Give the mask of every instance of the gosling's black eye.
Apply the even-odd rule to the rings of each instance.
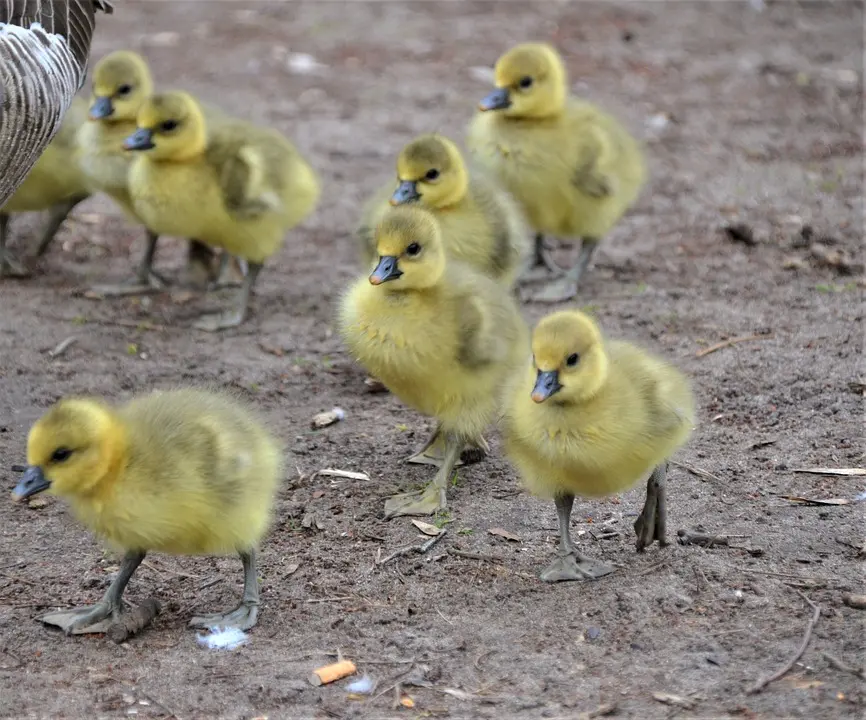
[[[533,77],[525,76],[520,79],[519,83],[519,87],[523,89],[530,88],[533,83]]]
[[[67,460],[72,454],[72,450],[62,447],[57,449],[52,453],[51,460],[54,462],[61,463]]]
[[[117,94],[123,96],[127,95],[132,92],[132,86],[128,84],[125,84],[120,86],[117,90]]]
[[[440,173],[437,169],[429,169],[425,175],[426,179],[431,181],[435,180],[439,177]]]
[[[160,129],[165,132],[170,132],[174,130],[178,127],[178,122],[174,120],[167,120],[160,124]]]
[[[406,249],[406,253],[411,256],[417,255],[421,250],[421,246],[416,242],[412,242]]]
[[[579,360],[579,356],[576,352],[570,355],[566,360],[566,365],[569,367],[574,367],[578,364]]]

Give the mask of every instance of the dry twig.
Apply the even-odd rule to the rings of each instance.
[[[799,590],[795,590],[808,604],[813,609],[813,613],[805,630],[803,639],[795,653],[788,662],[773,674],[759,681],[746,690],[746,694],[755,694],[759,692],[768,685],[784,676],[794,665],[798,661],[805,651],[811,639],[814,627],[820,616],[821,610],[820,606],[811,601],[806,595]]]
[[[490,562],[505,562],[501,557],[474,553],[460,550],[455,548],[448,548],[447,553],[462,558]]]
[[[866,668],[861,668],[859,669],[849,665],[832,655],[826,652],[821,652],[822,656],[826,659],[831,666],[841,671],[850,673],[863,680],[866,680]]]
[[[757,340],[763,340],[773,338],[773,333],[761,333],[745,336],[741,336],[728,339],[705,348],[696,352],[695,357],[700,358],[725,348],[733,346],[740,343]]]
[[[693,475],[713,481],[724,485],[724,480],[704,469],[681,462],[673,460],[669,460],[670,463],[685,470]]]
[[[52,349],[48,351],[48,356],[53,359],[55,359],[63,355],[77,340],[77,336],[69,336]]]

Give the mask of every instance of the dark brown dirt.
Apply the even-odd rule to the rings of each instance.
[[[339,3],[119,2],[115,17],[100,18],[94,57],[124,46],[145,52],[160,83],[177,83],[226,108],[287,131],[322,173],[326,188],[318,213],[294,232],[260,279],[254,316],[243,328],[215,337],[189,329],[189,315],[205,301],[163,297],[97,302],[75,294],[90,280],[125,277],[141,249],[141,235],[103,198],[81,206],[33,280],[0,284],[0,478],[11,489],[31,422],[61,394],[94,392],[117,400],[174,383],[212,382],[244,389],[292,449],[278,522],[262,551],[264,613],[247,646],[230,654],[203,650],[184,624],[194,611],[230,606],[241,594],[238,559],[151,557],[130,584],[130,600],[158,597],[165,609],[152,627],[120,647],[100,636],[66,638],[34,619],[48,609],[94,601],[117,563],[53,498],[40,509],[0,502],[0,716],[11,717],[325,718],[340,717],[570,718],[612,702],[622,717],[862,718],[863,682],[829,665],[822,651],[861,666],[864,658],[863,612],[843,605],[844,591],[863,592],[864,506],[802,506],[785,497],[851,498],[864,489],[864,478],[794,474],[793,468],[863,466],[862,308],[859,278],[821,264],[809,246],[816,238],[862,262],[862,3],[771,2],[761,14],[744,3]],[[469,72],[525,38],[550,38],[564,51],[577,91],[621,115],[647,142],[654,179],[637,206],[607,240],[581,293],[611,335],[634,339],[678,362],[694,379],[701,409],[699,430],[676,460],[712,473],[712,480],[675,467],[670,477],[669,526],[741,535],[737,547],[672,546],[635,554],[631,526],[644,492],[576,506],[575,530],[591,552],[619,565],[618,573],[592,584],[543,585],[536,576],[556,548],[555,509],[522,493],[494,435],[492,458],[459,473],[447,538],[429,553],[374,566],[375,557],[417,540],[409,520],[381,521],[382,502],[393,487],[418,484],[429,472],[400,462],[425,436],[428,424],[391,397],[363,393],[364,373],[346,356],[332,330],[333,303],[356,270],[351,231],[364,196],[392,173],[394,154],[415,133],[436,129],[459,138],[486,84]],[[305,679],[338,648],[387,689],[406,671],[431,687],[407,687],[416,709],[392,710],[393,692],[365,700],[348,698],[343,683],[313,689]],[[799,644],[811,612],[797,588],[822,607],[810,646],[789,675],[753,696],[744,689],[785,662]],[[324,431],[309,430],[310,417],[335,405],[346,409],[347,420]],[[308,478],[326,466],[366,471],[369,483]],[[298,51],[311,54],[325,66],[315,74],[292,73],[285,57]],[[695,352],[722,339],[766,331],[773,335],[697,357]],[[171,274],[182,269],[183,245],[167,240],[158,263]],[[720,230],[728,222],[748,225],[757,244],[737,243]],[[17,248],[24,248],[37,224],[30,218],[15,223]],[[695,704],[689,711],[654,700],[655,692],[673,693]],[[445,554],[457,548],[503,558],[492,564]],[[61,359],[45,352],[71,334],[78,340]],[[498,526],[521,537],[512,543],[488,534]],[[302,528],[304,514],[316,513],[321,531]],[[526,307],[532,321],[544,311]]]

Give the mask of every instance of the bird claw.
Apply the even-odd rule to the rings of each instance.
[[[572,580],[598,579],[614,572],[615,568],[607,564],[579,554],[575,552],[561,554],[546,568],[540,573],[540,580],[550,583]]]
[[[238,607],[231,611],[223,613],[212,613],[193,617],[189,622],[188,626],[192,628],[207,629],[215,627],[230,628],[235,628],[246,631],[257,625],[259,607],[258,603],[246,601],[241,603]]]
[[[115,285],[98,285],[90,288],[91,292],[102,297],[118,297],[153,293],[162,291],[169,283],[166,279],[152,271],[145,280],[136,277]]]
[[[246,312],[235,310],[221,313],[215,313],[203,315],[192,324],[197,329],[209,332],[216,332],[220,330],[241,326]]]
[[[422,490],[395,495],[386,501],[384,511],[386,520],[402,516],[423,516],[430,515],[447,508],[446,489],[432,483]]]
[[[107,602],[101,602],[95,605],[79,607],[71,610],[48,613],[40,618],[41,622],[61,628],[68,635],[102,633],[107,632],[110,627],[116,623],[122,612]]]

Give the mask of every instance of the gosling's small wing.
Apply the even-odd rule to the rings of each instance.
[[[74,95],[84,82],[97,10],[112,13],[112,5],[106,0],[0,0],[0,207],[13,194],[61,126],[61,121]]]

